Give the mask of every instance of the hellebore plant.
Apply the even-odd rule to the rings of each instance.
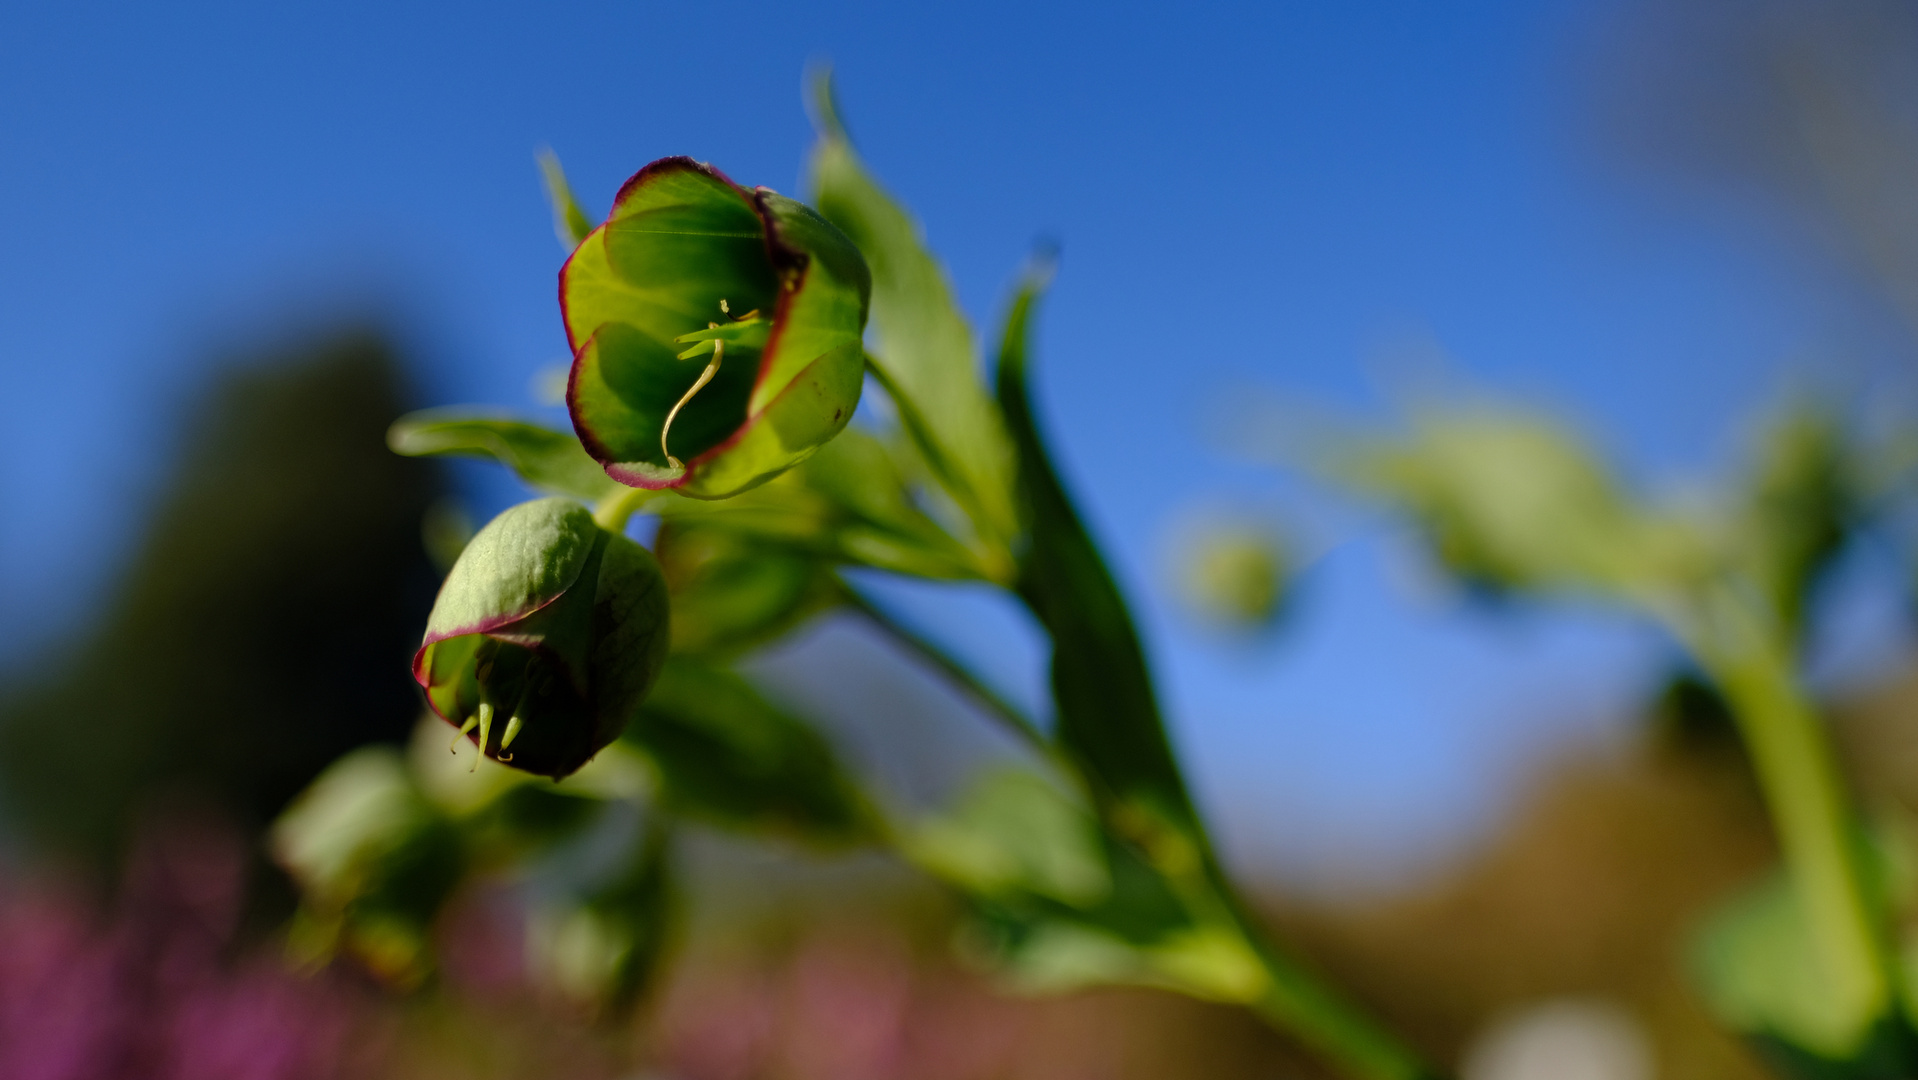
[[[1150,985],[1245,1007],[1360,1080],[1410,1080],[1439,1074],[1295,961],[1256,925],[1224,872],[1171,745],[1133,618],[1047,454],[1028,389],[1030,325],[1051,270],[1043,258],[1020,282],[997,346],[996,386],[981,380],[976,340],[911,217],[868,177],[820,83],[809,207],[682,157],[658,160],[631,178],[595,227],[550,159],[544,165],[568,259],[560,276],[563,323],[574,355],[566,397],[573,431],[447,409],[402,419],[390,437],[399,453],[491,456],[552,497],[510,509],[473,538],[448,576],[413,668],[436,714],[494,763],[449,776],[441,728],[405,761],[388,749],[364,750],[321,778],[279,823],[275,849],[305,890],[306,956],[344,947],[405,982],[429,973],[433,914],[463,876],[521,866],[590,830],[604,804],[636,803],[648,826],[600,880],[572,883],[545,902],[556,981],[617,1011],[641,993],[671,926],[675,829],[690,820],[826,848],[879,844],[952,887],[971,911],[973,952],[1013,985],[1036,991],[1106,984]],[[813,726],[768,701],[731,667],[742,655],[833,609],[864,620],[970,699],[1028,750],[1022,767],[985,776],[955,806],[926,818],[882,809]],[[934,642],[895,619],[841,576],[847,567],[1002,588],[1025,605],[1051,638],[1052,722],[1028,716]],[[658,517],[651,555],[623,534],[636,512]],[[848,429],[868,376],[887,405]]]

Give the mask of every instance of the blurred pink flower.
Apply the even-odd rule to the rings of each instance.
[[[363,1074],[367,1026],[358,995],[331,977],[302,978],[285,970],[274,956],[230,957],[243,892],[244,860],[239,840],[219,827],[176,821],[145,836],[131,858],[113,912],[106,915],[78,889],[43,877],[0,890],[0,1000],[0,1075],[12,1080],[322,1080]]]

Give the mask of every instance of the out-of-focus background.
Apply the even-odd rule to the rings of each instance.
[[[1574,1050],[1593,1078],[1756,1076],[1682,989],[1676,943],[1703,907],[1768,864],[1770,838],[1736,752],[1657,735],[1672,646],[1629,619],[1595,608],[1483,610],[1444,587],[1395,525],[1276,469],[1244,407],[1384,414],[1398,400],[1486,388],[1551,405],[1648,488],[1700,486],[1729,466],[1758,413],[1794,389],[1825,393],[1865,424],[1898,414],[1918,370],[1918,20],[1893,3],[1560,3],[1105,6],[657,5],[16,5],[0,11],[0,585],[0,922],[22,947],[0,958],[0,1038],[59,1020],[75,1049],[0,1069],[21,1076],[611,1076],[628,1039],[555,1011],[520,980],[512,896],[468,896],[445,928],[466,960],[431,999],[398,1001],[352,979],[293,979],[264,951],[290,900],[256,850],[260,828],[328,762],[360,743],[404,740],[419,709],[404,666],[440,574],[434,543],[520,497],[502,473],[391,456],[384,427],[409,407],[491,401],[563,423],[545,388],[566,354],[554,293],[560,261],[533,154],[556,149],[591,212],[646,160],[682,152],[791,192],[811,136],[799,89],[808,64],[833,63],[850,129],[876,173],[919,214],[967,309],[987,326],[1035,239],[1062,241],[1065,259],[1039,333],[1041,400],[1065,469],[1141,613],[1179,746],[1234,865],[1307,954],[1434,1054],[1466,1060],[1468,1076],[1517,1080]],[[645,1025],[650,1058],[675,1077],[1309,1075],[1310,1064],[1226,1012],[1143,992],[1013,1003],[946,959],[940,896],[886,865],[812,865],[711,840],[686,955]],[[760,681],[809,714],[835,719],[852,756],[893,790],[930,800],[991,743],[961,705],[849,624],[829,621],[753,665]],[[1818,593],[1813,671],[1871,792],[1915,792],[1907,567],[1881,546],[1857,544]],[[1220,520],[1282,531],[1293,574],[1275,627],[1232,635],[1191,611],[1191,551]],[[987,595],[871,581],[873,588],[1037,709],[1044,663],[1037,631]]]

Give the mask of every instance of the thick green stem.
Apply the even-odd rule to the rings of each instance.
[[[1785,867],[1809,925],[1829,989],[1862,1031],[1891,1011],[1896,986],[1888,925],[1870,886],[1851,804],[1823,724],[1797,680],[1794,652],[1784,634],[1729,589],[1710,593],[1698,606],[1699,617],[1678,626],[1704,670],[1719,684],[1737,719],[1776,830]]]
[[[644,504],[660,493],[650,490],[634,488],[624,488],[598,501],[593,510],[593,516],[600,527],[616,534],[622,534],[634,513]]]

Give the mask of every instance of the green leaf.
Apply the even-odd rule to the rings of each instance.
[[[1352,438],[1332,447],[1327,460],[1331,474],[1358,488],[1395,501],[1414,515],[1444,563],[1468,582],[1493,589],[1534,588],[1614,593],[1653,590],[1694,569],[1703,551],[1681,523],[1650,517],[1632,504],[1597,457],[1556,424],[1515,410],[1480,409],[1422,413],[1403,440]]]
[[[554,217],[555,232],[564,248],[569,252],[575,249],[594,228],[592,221],[576,201],[557,157],[550,149],[543,149],[538,156],[538,161]]]
[[[741,830],[778,832],[816,843],[837,845],[867,840],[873,827],[868,804],[838,762],[830,745],[811,726],[774,706],[737,674],[683,657],[670,659],[659,681],[624,738],[653,758],[661,776],[663,804],[675,811]]]
[[[760,485],[809,456],[849,422],[864,382],[862,343],[871,285],[865,262],[850,241],[807,207],[761,187],[748,192],[709,166],[682,157],[662,159],[641,170],[622,188],[606,221],[581,242],[561,274],[561,307],[575,358],[568,394],[569,413],[588,453],[622,484],[649,489],[671,488],[696,498],[724,498]],[[737,336],[723,349],[685,349],[681,340],[727,323],[771,320],[768,331]]]
[[[872,317],[879,347],[871,362],[939,481],[968,516],[995,563],[1004,564],[1019,532],[1013,497],[1014,463],[1008,436],[982,382],[973,334],[955,303],[945,273],[926,248],[918,224],[868,176],[837,119],[828,78],[822,74],[815,86],[814,103],[820,132],[810,165],[811,196],[823,216],[841,229],[865,255],[873,280]]]
[[[803,622],[840,602],[840,590],[829,567],[816,557],[756,540],[746,534],[693,521],[663,521],[653,547],[667,580],[673,614],[673,651],[723,661],[783,636]]]
[[[467,869],[467,853],[453,822],[420,793],[395,749],[372,746],[339,759],[290,805],[273,827],[270,842],[276,859],[301,887],[302,907],[290,944],[296,954],[309,963],[322,963],[340,948],[354,955],[378,975],[403,985],[417,984],[431,968],[431,923]]]
[[[1030,542],[1019,569],[1017,590],[1053,639],[1052,684],[1058,714],[1057,738],[1088,770],[1100,795],[1130,804],[1140,839],[1155,836],[1161,826],[1197,836],[1196,818],[1163,725],[1145,657],[1128,607],[1051,465],[1033,414],[1028,388],[1027,332],[1031,314],[1045,284],[1043,273],[1030,274],[1017,293],[1004,330],[998,372],[998,396],[1018,452],[1020,488],[1030,522]]]
[[[1918,1035],[1905,1015],[1875,1015],[1833,991],[1822,973],[1821,955],[1789,879],[1779,872],[1722,909],[1703,927],[1692,948],[1692,970],[1711,1007],[1726,1024],[1753,1041],[1754,1046],[1785,1075],[1810,1080],[1900,1080],[1918,1070]]]
[[[1038,993],[1114,984],[1153,985],[1213,999],[1248,1001],[1267,985],[1260,958],[1234,926],[1206,902],[1195,905],[1130,846],[1101,835],[1095,814],[1056,782],[1027,770],[1004,770],[982,776],[953,811],[906,832],[901,849],[916,864],[965,892],[977,907],[974,947],[1018,988]]]
[[[1809,590],[1837,553],[1860,511],[1850,449],[1838,415],[1814,402],[1800,402],[1782,411],[1761,434],[1755,463],[1728,538],[1738,560],[1765,595],[1781,624],[1795,636],[1802,631]]]
[[[956,540],[917,506],[906,482],[884,446],[874,436],[849,428],[788,476],[721,503],[676,502],[657,507],[663,519],[720,527],[824,561],[869,566],[912,576],[944,580],[979,580],[990,573],[970,548]]]
[[[457,408],[425,410],[406,415],[394,423],[388,433],[388,445],[396,452],[406,456],[451,455],[490,457],[507,466],[534,488],[595,502],[622,489],[584,450],[574,436],[530,423],[505,418],[476,415]]]
[[[656,814],[651,817],[642,839],[613,876],[566,904],[549,905],[534,914],[531,952],[535,966],[572,999],[594,1004],[602,1016],[617,1017],[631,1009],[653,982],[666,949],[671,925],[674,874],[671,825]]]
[[[1024,769],[991,771],[974,784],[954,811],[913,828],[901,842],[912,861],[943,879],[981,897],[1030,895],[1082,906],[1098,902],[1110,893],[1111,884],[1096,820],[1088,808],[1072,801],[1056,782]]]

